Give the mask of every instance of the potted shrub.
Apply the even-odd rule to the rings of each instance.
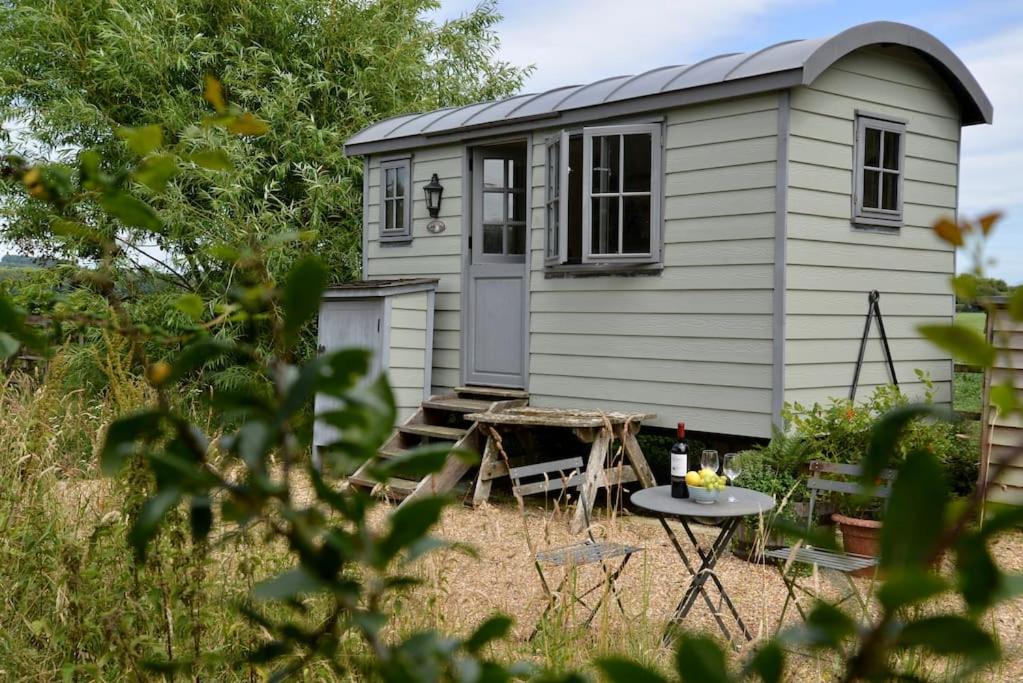
[[[867,450],[871,427],[880,415],[896,407],[909,403],[909,398],[895,385],[879,386],[864,402],[858,404],[846,399],[834,399],[827,405],[803,406],[797,403],[786,406],[784,416],[794,431],[808,438],[811,444],[810,459],[838,463],[859,464]],[[944,464],[953,491],[961,495],[968,495],[976,479],[976,470],[970,463],[979,461],[979,445],[976,441],[957,433],[957,427],[947,422],[919,419],[909,425],[900,441],[894,460],[893,467],[911,450],[926,450],[938,457]],[[835,510],[831,517],[842,532],[843,544],[847,552],[872,556],[877,556],[883,506],[881,499],[863,500],[847,495],[832,498]],[[928,376],[918,370],[917,375],[926,388],[924,401],[934,402],[933,385]]]

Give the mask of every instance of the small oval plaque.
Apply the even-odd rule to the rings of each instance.
[[[444,232],[446,228],[446,224],[443,221],[434,219],[430,221],[426,226],[427,231],[432,234],[438,234]]]

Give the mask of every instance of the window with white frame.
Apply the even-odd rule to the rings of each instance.
[[[613,265],[640,265],[658,263],[661,257],[661,196],[662,178],[661,123],[619,125],[584,128],[580,133],[562,133],[558,140],[548,140],[546,172],[546,255],[548,264]]]
[[[381,165],[380,241],[407,241],[411,239],[412,233],[411,158],[385,160]]]
[[[896,228],[901,226],[903,218],[903,189],[906,122],[876,116],[859,114],[856,119],[855,166],[853,196],[853,223],[867,227]]]

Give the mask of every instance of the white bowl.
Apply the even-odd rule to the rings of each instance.
[[[694,502],[702,504],[712,504],[717,502],[721,492],[718,490],[711,490],[705,487],[694,486],[690,485],[689,488],[690,497]]]

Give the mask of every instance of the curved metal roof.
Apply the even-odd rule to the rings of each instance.
[[[929,33],[908,25],[890,22],[873,22],[855,26],[829,38],[781,42],[753,52],[721,54],[691,65],[664,66],[636,75],[615,76],[584,85],[564,86],[537,94],[518,95],[506,99],[399,116],[375,123],[351,137],[344,146],[348,155],[413,148],[473,136],[470,131],[480,130],[482,134],[519,131],[546,125],[553,118],[559,123],[574,123],[735,96],[810,84],[826,69],[852,51],[872,45],[898,45],[917,51],[945,80],[961,105],[963,125],[992,122],[993,106],[971,73],[950,49]]]

